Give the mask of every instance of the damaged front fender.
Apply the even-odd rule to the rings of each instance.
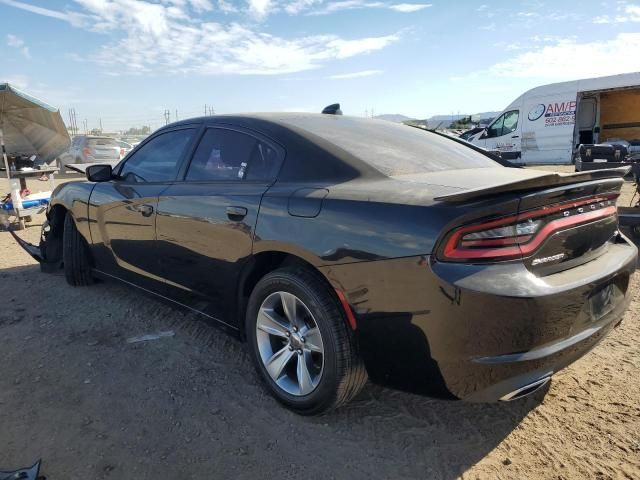
[[[22,239],[13,231],[10,231],[11,234],[20,247],[21,247],[38,262],[43,262],[43,258],[40,247],[32,244]]]
[[[48,219],[43,223],[41,233],[39,245],[32,244],[21,238],[13,231],[11,233],[17,243],[21,247],[33,258],[40,263],[41,271],[47,273],[54,273],[62,268],[62,245],[63,225],[55,215],[50,223]]]

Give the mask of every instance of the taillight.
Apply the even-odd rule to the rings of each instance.
[[[448,234],[439,252],[440,259],[446,261],[498,261],[515,259],[530,255],[551,235],[557,231],[616,214],[615,200],[618,195],[611,195],[546,206],[516,215],[492,219],[479,223],[458,227]]]
[[[123,156],[124,158],[125,150],[124,148],[120,148],[120,155],[121,159]]]
[[[91,156],[92,154],[92,152],[90,148],[86,147],[84,148],[83,148],[82,152],[85,157],[87,156]]]

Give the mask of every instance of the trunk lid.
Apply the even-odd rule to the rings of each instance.
[[[627,169],[622,169],[574,174],[560,174],[549,172],[504,169],[512,171],[492,179],[476,177],[471,184],[486,181],[483,187],[472,187],[467,190],[448,192],[435,198],[447,205],[476,206],[476,220],[460,218],[454,228],[444,237],[438,256],[445,261],[474,262],[488,262],[521,260],[528,269],[540,276],[546,275],[570,268],[589,261],[604,253],[612,242],[616,240],[618,232],[618,224],[615,204]],[[504,201],[505,198],[517,199],[516,215],[490,216],[484,215],[482,205],[492,201]],[[505,181],[511,175],[511,181]]]
[[[604,179],[570,184],[527,194],[521,198],[518,210],[518,215],[525,215],[529,212],[547,210],[547,214],[540,218],[544,223],[544,228],[550,232],[535,249],[531,250],[525,244],[521,244],[522,258],[527,268],[539,275],[546,275],[567,269],[587,262],[606,252],[608,246],[618,235],[618,225],[616,203],[623,181],[619,178],[606,178]]]

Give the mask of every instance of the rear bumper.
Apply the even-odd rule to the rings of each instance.
[[[581,357],[596,345],[621,319],[630,301],[629,282],[636,265],[637,249],[623,238],[603,255],[583,265],[545,277],[537,277],[517,263],[488,266],[435,263],[425,256],[336,266],[327,269],[325,273],[334,286],[344,291],[356,314],[359,344],[372,381],[412,392],[473,401],[496,401],[523,387],[545,379]]]
[[[636,245],[640,247],[640,207],[618,207],[618,218],[620,230],[632,240]]]

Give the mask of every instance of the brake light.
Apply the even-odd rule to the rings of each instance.
[[[120,148],[120,155],[121,159],[123,156],[124,158],[125,150],[124,148]]]
[[[91,156],[92,154],[92,152],[90,148],[86,147],[84,147],[82,151],[83,155],[86,156]]]
[[[467,225],[455,229],[447,236],[439,254],[443,261],[494,260],[508,260],[530,255],[551,235],[557,231],[616,214],[615,200],[618,195],[597,197],[547,206],[516,215],[498,218],[475,224]]]

